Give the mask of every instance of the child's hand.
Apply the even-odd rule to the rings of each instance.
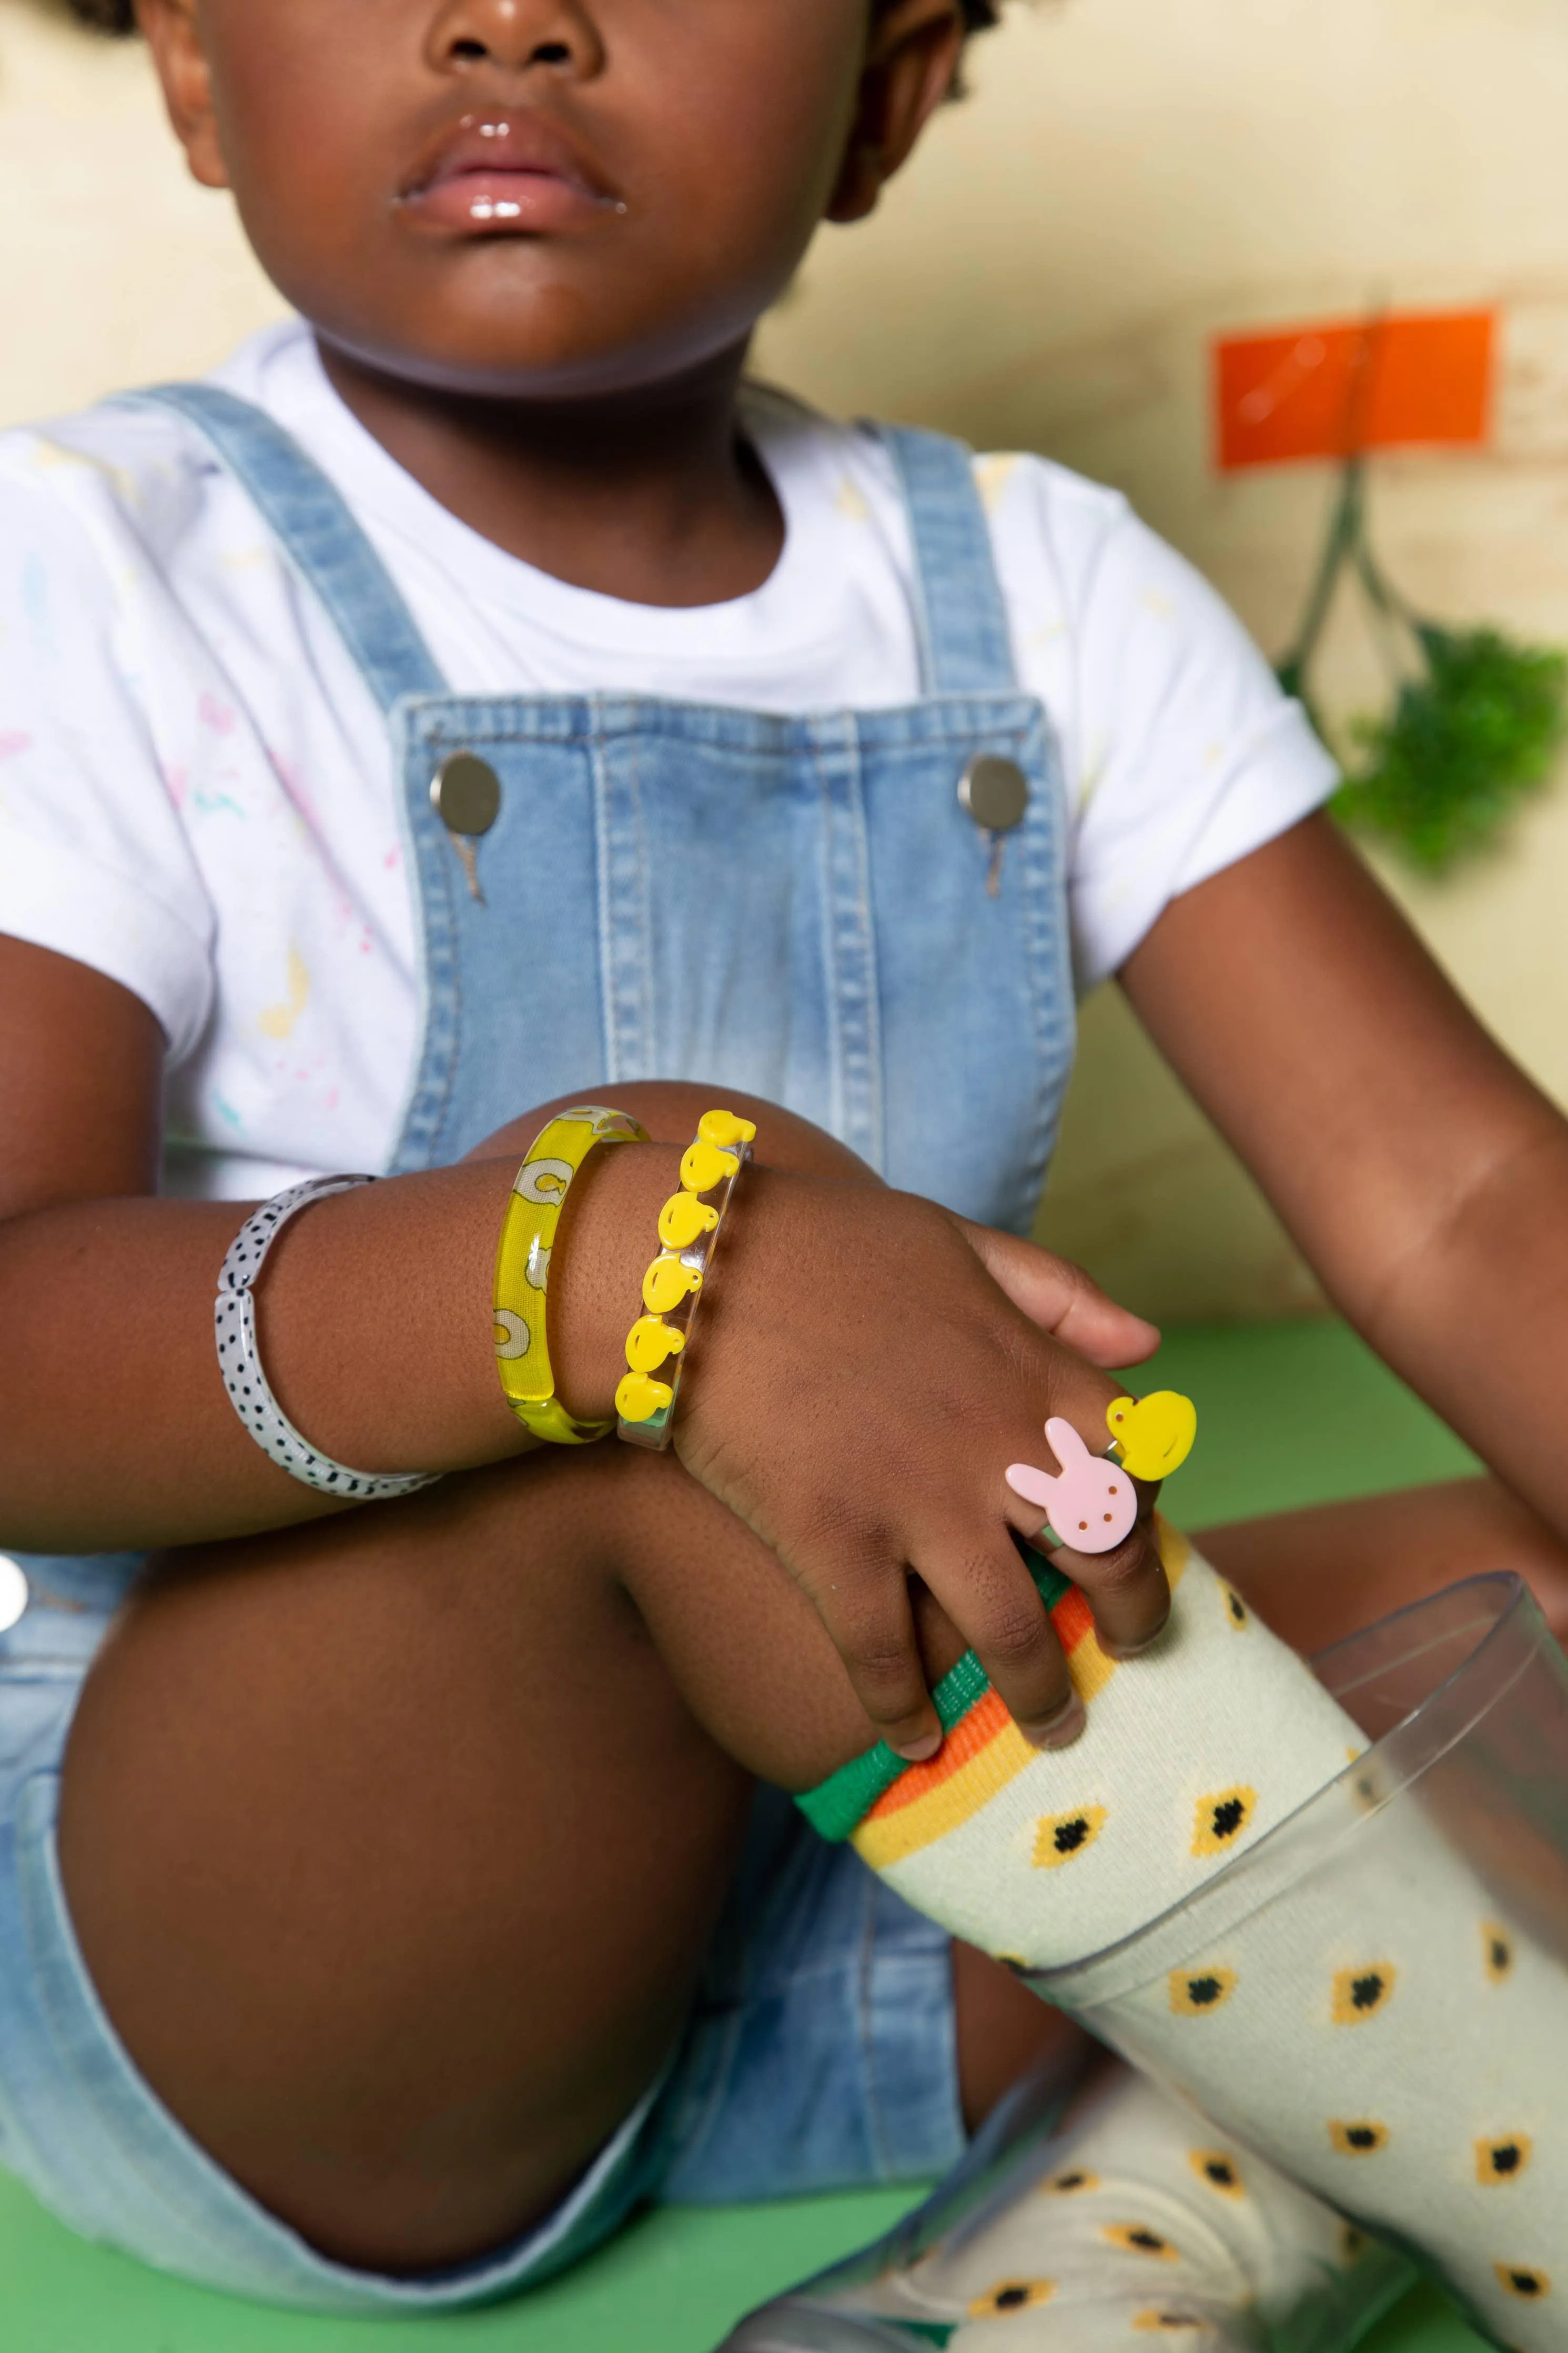
[[[1047,1418],[1065,1417],[1096,1452],[1107,1444],[1106,1409],[1121,1387],[1083,1359],[1126,1362],[1149,1353],[1158,1335],[1107,1301],[1080,1273],[1026,1244],[973,1227],[925,1201],[872,1186],[757,1167],[748,1175],[704,1309],[700,1355],[684,1388],[676,1444],[684,1465],[772,1546],[816,1604],[875,1727],[900,1754],[929,1755],[941,1738],[915,1637],[909,1578],[918,1574],[977,1653],[1016,1719],[1035,1740],[1072,1738],[1081,1720],[1059,1643],[1007,1531],[1037,1535],[1044,1514],[1007,1489],[1008,1463],[1049,1461],[1041,1433]],[[1169,1591],[1146,1525],[1154,1491],[1140,1487],[1138,1521],[1115,1548],[1092,1557],[1065,1549],[1057,1557],[1087,1594],[1103,1648],[1121,1654],[1148,1643],[1164,1624]]]

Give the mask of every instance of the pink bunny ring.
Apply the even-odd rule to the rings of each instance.
[[[1015,1462],[1005,1472],[1006,1482],[1016,1494],[1046,1511],[1050,1529],[1061,1544],[1082,1554],[1110,1552],[1129,1535],[1136,1521],[1138,1506],[1137,1493],[1128,1474],[1110,1460],[1091,1455],[1075,1428],[1064,1419],[1053,1418],[1045,1423],[1045,1434],[1061,1469],[1055,1476],[1033,1465]]]

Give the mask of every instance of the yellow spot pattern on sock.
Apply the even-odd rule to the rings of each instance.
[[[1037,1869],[1056,1869],[1076,1859],[1096,1841],[1107,1818],[1107,1810],[1101,1806],[1088,1806],[1040,1820],[1037,1825],[1032,1860]]]
[[[1238,2164],[1227,2152],[1199,2149],[1191,2152],[1189,2161],[1194,2170],[1207,2186],[1225,2196],[1238,2200],[1245,2196],[1245,2187]]]
[[[1388,2127],[1369,2118],[1350,2121],[1331,2120],[1327,2127],[1334,2148],[1342,2155],[1358,2158],[1378,2154],[1387,2147],[1390,2137]]]
[[[1135,2315],[1132,2325],[1137,2331],[1172,2333],[1200,2330],[1206,2325],[1199,2315],[1152,2306]]]
[[[1391,1963],[1372,1962],[1339,1971],[1333,1978],[1331,2009],[1334,2023],[1341,2026],[1359,2025],[1366,2022],[1384,2010],[1392,2000],[1398,1973]]]
[[[968,2308],[968,2316],[975,2320],[1004,2316],[1047,2304],[1055,2294],[1055,2282],[1045,2279],[1009,2279],[1000,2283],[972,2301]]]
[[[1552,2290],[1549,2275],[1532,2267],[1500,2263],[1495,2265],[1496,2275],[1506,2294],[1527,2302],[1539,2302],[1549,2296]]]
[[[1486,1923],[1482,1928],[1484,1966],[1489,1978],[1495,1985],[1506,1982],[1512,1973],[1514,1963],[1513,1937],[1510,1932],[1497,1923]]]
[[[1104,2227],[1103,2234],[1108,2242],[1127,2252],[1173,2263],[1180,2261],[1178,2250],[1162,2234],[1145,2222],[1111,2223]]]
[[[1533,2146],[1530,2136],[1521,2133],[1496,2139],[1480,2138],[1475,2145],[1477,2178],[1484,2186],[1497,2186],[1513,2182],[1521,2177],[1530,2164]]]
[[[1257,1810],[1258,1794],[1253,1788],[1238,1785],[1201,1798],[1196,1806],[1192,1853],[1200,1859],[1230,1851],[1241,1837]]]
[[[1250,1617],[1246,1606],[1235,1589],[1222,1579],[1220,1583],[1220,1590],[1224,1602],[1228,1623],[1237,1631],[1247,1630],[1250,1624]]]
[[[1169,1982],[1171,2010],[1176,2014],[1201,2017],[1216,2010],[1232,1998],[1239,1981],[1235,1972],[1220,1966],[1208,1968],[1171,1972]]]

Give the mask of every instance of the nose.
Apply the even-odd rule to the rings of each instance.
[[[588,6],[581,0],[448,0],[438,11],[430,32],[431,60],[445,71],[466,72],[489,67],[511,75],[542,69],[577,77],[592,76],[604,63],[603,45]]]

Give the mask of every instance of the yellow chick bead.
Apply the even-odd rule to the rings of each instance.
[[[616,1394],[616,1409],[620,1419],[634,1424],[650,1420],[672,1403],[673,1390],[668,1385],[641,1372],[630,1371],[622,1378]]]
[[[687,1343],[685,1334],[664,1323],[656,1315],[641,1317],[631,1328],[626,1343],[626,1356],[628,1366],[633,1373],[652,1373],[671,1356],[679,1355]]]
[[[680,1165],[681,1184],[695,1194],[707,1194],[735,1171],[736,1160],[734,1154],[700,1137],[687,1149]]]
[[[1132,1477],[1154,1482],[1171,1474],[1186,1460],[1195,1440],[1197,1418],[1193,1401],[1174,1391],[1157,1391],[1141,1400],[1126,1398],[1115,1399],[1107,1410],[1107,1422],[1120,1450],[1122,1468]]]
[[[699,1138],[719,1147],[732,1148],[740,1144],[754,1142],[757,1131],[754,1124],[722,1109],[715,1109],[704,1113],[699,1124]]]
[[[653,1314],[665,1314],[679,1305],[689,1295],[700,1291],[702,1280],[701,1272],[686,1266],[679,1257],[661,1256],[649,1266],[643,1282],[642,1295],[645,1305]]]
[[[658,1237],[668,1249],[678,1251],[688,1247],[702,1234],[712,1230],[718,1222],[718,1212],[711,1206],[700,1203],[691,1193],[680,1193],[669,1198],[661,1208],[658,1223]]]

